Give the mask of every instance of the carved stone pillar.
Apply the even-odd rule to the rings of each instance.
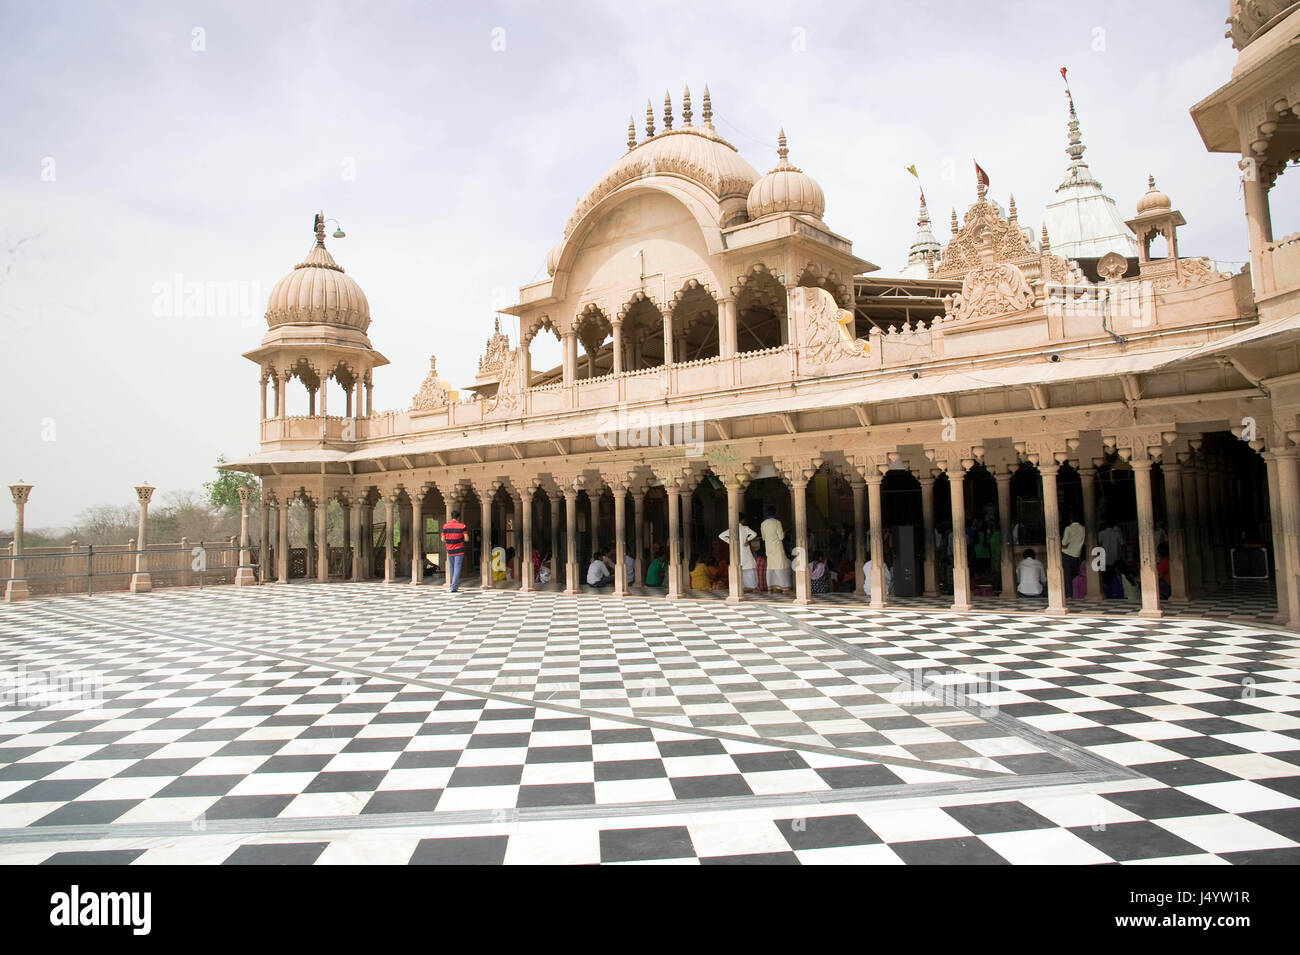
[[[147,547],[147,525],[148,507],[155,488],[147,484],[135,487],[139,505],[138,529],[136,543],[135,573],[131,576],[130,585],[130,593],[146,593],[151,591],[151,579],[148,572]]]
[[[1176,458],[1182,467],[1181,485],[1183,502],[1183,521],[1184,553],[1186,564],[1185,578],[1189,596],[1200,592],[1203,587],[1200,520],[1200,510],[1197,469],[1194,465],[1195,455],[1188,453],[1179,453]],[[1270,500],[1276,485],[1270,476]]]
[[[564,488],[566,527],[566,562],[565,593],[571,594],[578,593],[580,589],[580,570],[578,564],[577,539],[577,489],[570,484]]]
[[[491,482],[477,486],[481,515],[480,524],[480,588],[489,589],[495,586],[492,571],[491,557],[492,543],[491,544],[493,506],[495,501],[496,484]]]
[[[557,494],[548,494],[550,525],[550,560],[553,589],[559,590],[561,586],[560,561],[560,504],[561,496]]]
[[[1278,475],[1278,486],[1281,517],[1281,541],[1282,557],[1277,560],[1280,591],[1285,589],[1285,600],[1291,628],[1300,628],[1300,476],[1297,472],[1297,448],[1292,446],[1278,448],[1274,453]],[[1279,600],[1279,612],[1282,605]]]
[[[1158,577],[1154,525],[1154,512],[1151,481],[1152,460],[1148,458],[1138,458],[1136,454],[1131,463],[1133,469],[1137,506],[1142,608],[1138,615],[1145,617],[1158,617],[1162,615],[1159,605]]]
[[[241,516],[240,520],[239,551],[238,567],[236,571],[235,582],[236,586],[251,586],[257,582],[251,564],[251,543],[248,524],[249,512],[249,503],[253,488],[246,486],[239,486],[237,492],[240,502]]]
[[[635,568],[635,585],[644,586],[645,568],[644,524],[644,513],[645,491],[639,490],[633,493],[635,530],[634,536],[635,540],[634,564]]]
[[[612,370],[614,375],[620,375],[623,371],[623,344],[622,323],[621,319],[615,318],[612,324]]]
[[[738,337],[736,304],[734,296],[718,300],[719,334],[719,354],[721,358],[730,358],[736,354]]]
[[[1188,599],[1186,549],[1184,526],[1184,507],[1182,488],[1182,465],[1177,462],[1172,452],[1167,452],[1162,456],[1161,467],[1164,484],[1170,569],[1171,602],[1184,605]]]
[[[421,484],[417,483],[411,493],[412,526],[411,535],[411,549],[412,553],[411,568],[411,585],[416,586],[423,585],[424,529],[423,500],[425,489]]]
[[[951,461],[946,468],[949,480],[953,532],[952,536],[954,601],[951,609],[958,612],[967,612],[971,611],[969,565],[967,552],[964,489],[965,465],[959,461]]]
[[[795,603],[805,605],[810,603],[810,584],[806,492],[808,477],[800,470],[795,473],[791,482],[791,494],[793,506],[795,526],[795,554],[792,569],[795,587]]]
[[[740,513],[743,494],[745,474],[731,475],[726,485],[728,518],[728,539],[729,549],[728,582],[729,586],[727,602],[735,603],[743,600],[743,576],[741,566],[741,550]]]
[[[270,532],[269,527],[270,511],[264,488],[259,505],[260,528],[259,533],[259,564],[257,576],[259,581],[264,584],[269,582],[271,571],[269,563],[270,543]]]
[[[532,559],[533,541],[532,536],[533,514],[535,503],[536,483],[526,486],[521,498],[521,510],[520,515],[522,527],[521,535],[522,545],[517,557],[517,565],[521,592],[528,593],[533,591],[534,576]]]
[[[1097,603],[1104,599],[1102,580],[1100,572],[1094,568],[1092,552],[1098,545],[1098,533],[1096,511],[1095,485],[1096,467],[1079,467],[1085,531],[1085,543],[1081,557],[1085,561],[1087,586],[1087,601]]]
[[[884,556],[882,490],[883,476],[875,467],[870,467],[865,475],[868,495],[868,512],[870,527],[870,550],[872,565],[870,606],[879,609],[886,605],[885,561]]]
[[[1046,610],[1048,614],[1058,615],[1066,613],[1061,538],[1058,485],[1057,480],[1059,464],[1052,462],[1038,465],[1042,483],[1045,529],[1045,542],[1048,585],[1048,602]]]
[[[668,535],[669,565],[667,597],[671,599],[680,598],[682,594],[681,573],[680,503],[681,497],[680,488],[676,482],[665,481],[664,487],[667,493],[668,521]]]
[[[6,581],[5,596],[6,602],[15,602],[27,599],[29,595],[29,590],[25,576],[25,568],[22,559],[25,522],[25,505],[29,498],[33,486],[20,480],[16,485],[10,485],[11,495],[15,506],[14,533],[11,552],[14,559],[10,562],[9,580]]]
[[[683,593],[689,593],[691,589],[690,574],[694,562],[692,520],[695,484],[689,480],[682,486],[681,503],[681,550],[682,558],[680,564],[681,589]]]
[[[626,488],[620,479],[610,483],[613,500],[615,524],[615,564],[613,588],[614,595],[621,597],[627,593],[626,544]]]
[[[1001,593],[1004,598],[1015,599],[1016,592],[1014,546],[1012,538],[1012,508],[1010,486],[1013,471],[1008,468],[997,468],[994,474],[997,486],[998,508],[1001,545],[1000,553],[995,556],[999,563],[1001,582]],[[954,527],[954,541],[956,541],[956,531]]]
[[[288,531],[289,519],[289,507],[293,497],[287,495],[277,503],[277,517],[278,549],[277,556],[277,581],[282,584],[287,584],[289,580],[289,535]]]
[[[395,578],[394,563],[394,531],[397,515],[397,500],[395,494],[389,494],[384,497],[386,529],[384,544],[384,583],[389,584],[393,583]]]
[[[674,325],[671,309],[663,314],[663,344],[664,356],[663,365],[665,369],[670,368],[674,362]]]
[[[354,582],[362,580],[361,573],[363,546],[361,531],[361,512],[363,506],[360,501],[354,501],[349,509],[348,519],[351,526],[352,547],[351,552],[351,578]]]
[[[316,574],[318,582],[327,582],[329,578],[327,524],[328,500],[323,500],[315,510],[316,526]]]
[[[855,592],[864,594],[867,583],[864,579],[863,571],[866,561],[866,544],[864,531],[865,517],[865,497],[866,483],[856,476],[850,483],[852,494],[854,518],[854,542],[855,564],[854,570]]]

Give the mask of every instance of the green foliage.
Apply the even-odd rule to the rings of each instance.
[[[240,505],[237,489],[244,486],[252,487],[254,492],[249,504],[256,504],[260,497],[260,482],[256,476],[244,473],[221,470],[221,466],[225,464],[224,455],[219,455],[217,463],[217,476],[215,480],[203,483],[210,505],[217,509],[231,508],[238,509]]]

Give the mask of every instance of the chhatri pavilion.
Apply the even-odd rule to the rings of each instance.
[[[1154,180],[1110,186],[1137,203],[1117,203],[1090,170],[1080,117],[1068,102],[1064,179],[1035,222],[1011,198],[997,202],[979,177],[963,215],[954,211],[943,243],[922,201],[912,248],[884,252],[897,263],[890,278],[833,228],[835,208],[782,133],[776,157],[745,157],[715,129],[710,91],[646,112],[643,133],[629,123],[625,149],[576,204],[546,259],[546,273],[497,317],[472,381],[455,389],[435,365],[404,411],[375,411],[374,375],[388,360],[374,347],[367,296],[326,247],[322,216],[310,251],[271,291],[262,345],[245,355],[258,366],[262,390],[261,451],[227,466],[263,479],[260,580],[290,580],[293,548],[307,547],[303,576],[424,584],[426,561],[442,566],[438,529],[452,508],[468,523],[482,586],[493,586],[493,548],[553,556],[553,588],[580,591],[591,554],[610,547],[620,568],[631,555],[635,579],[615,573],[614,594],[641,589],[652,554],[668,555],[667,597],[687,595],[691,555],[711,553],[721,532],[730,529],[728,600],[743,601],[738,531],[773,510],[789,535],[795,601],[811,601],[810,557],[846,560],[875,608],[902,596],[944,596],[958,612],[986,593],[1015,597],[1014,567],[1030,545],[1047,566],[1046,611],[1059,614],[1102,600],[1099,530],[1116,525],[1147,616],[1252,577],[1276,600],[1279,621],[1300,627],[1300,235],[1273,237],[1268,199],[1276,178],[1300,156],[1300,3],[1233,0],[1229,28],[1239,61],[1225,84],[1191,109],[1207,149],[1240,156],[1249,265],[1232,273],[1179,249],[1184,218]],[[1061,530],[1075,518],[1086,527],[1086,595],[1077,598],[1062,569]],[[972,524],[996,528],[1002,547],[977,565],[944,535]],[[532,346],[539,335],[555,335],[563,357],[558,367],[534,367]],[[290,541],[288,507],[308,508],[307,541]],[[288,388],[307,389],[308,415],[286,415]],[[326,504],[343,504],[342,534],[327,540]],[[1236,180],[1218,184],[1224,202],[1239,202]],[[330,379],[343,405],[325,403]],[[519,590],[540,586],[524,572]]]

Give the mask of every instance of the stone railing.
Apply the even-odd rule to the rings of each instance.
[[[1264,299],[1300,290],[1300,233],[1295,233],[1268,244],[1263,249],[1261,259],[1261,272],[1257,298]]]
[[[124,544],[86,545],[75,542],[65,545],[24,548],[21,556],[23,575],[31,595],[78,594],[127,591],[136,565],[136,548],[134,540]],[[152,588],[233,583],[239,562],[238,539],[231,537],[209,541],[188,541],[147,545],[145,555]],[[11,578],[13,563],[11,543],[0,550],[0,580]],[[195,570],[194,547],[203,547],[202,570]],[[255,539],[250,549],[252,564],[258,563],[258,548]]]

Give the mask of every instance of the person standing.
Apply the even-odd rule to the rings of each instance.
[[[442,539],[446,547],[449,565],[449,573],[447,579],[449,583],[449,592],[457,593],[465,554],[466,538],[466,525],[460,522],[460,510],[452,510],[449,520],[444,523],[441,530]]]
[[[1072,513],[1062,534],[1061,545],[1065,574],[1066,593],[1073,593],[1073,581],[1078,574],[1081,562],[1082,551],[1085,541],[1085,528],[1078,520],[1076,515]]]
[[[745,515],[740,515],[739,532],[740,543],[739,548],[740,564],[742,572],[742,587],[745,592],[752,592],[757,586],[756,562],[750,543],[759,535],[745,522]],[[718,539],[726,543],[730,544],[730,528],[726,528],[718,535]]]
[[[1124,536],[1118,526],[1108,521],[1104,523],[1098,539],[1100,545],[1104,552],[1103,580],[1111,583],[1118,570],[1123,558]]]
[[[785,530],[776,515],[775,508],[769,507],[760,528],[765,547],[767,562],[766,578],[769,589],[776,592],[784,592],[792,587],[791,565],[786,555],[784,544]]]

